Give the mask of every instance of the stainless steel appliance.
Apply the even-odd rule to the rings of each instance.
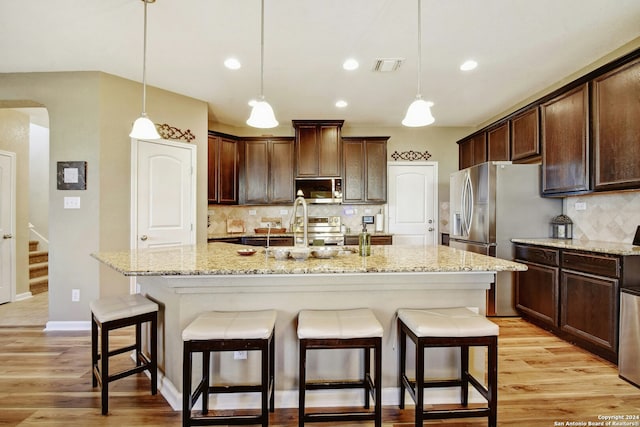
[[[315,178],[311,179],[295,179],[296,191],[296,195],[301,190],[307,202],[311,204],[338,204],[342,203],[342,180],[339,178]]]
[[[640,387],[640,345],[640,287],[621,288],[620,311],[619,347],[618,364],[620,377]]]
[[[548,237],[550,219],[562,212],[561,200],[540,197],[540,166],[507,162],[486,162],[451,174],[450,183],[450,246],[456,248],[510,260],[514,259],[511,238],[535,238]],[[512,272],[499,272],[493,285],[487,293],[487,316],[514,316],[518,314],[515,309],[515,292]]]
[[[316,244],[325,245],[344,245],[344,235],[341,229],[341,216],[310,216],[308,219],[308,240],[310,245]],[[295,220],[294,230],[298,244],[302,243],[302,238],[300,235],[303,230],[303,225],[304,221],[302,217],[297,216]]]

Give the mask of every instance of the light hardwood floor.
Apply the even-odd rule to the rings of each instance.
[[[110,397],[110,412],[108,416],[100,416],[99,390],[91,387],[90,364],[90,337],[88,332],[43,332],[41,327],[0,327],[0,426],[180,426],[182,413],[172,410],[160,395],[150,396],[148,378],[142,374],[112,382]],[[619,378],[616,366],[557,338],[550,334],[517,318],[493,319],[500,325],[499,352],[499,426],[559,426],[571,422],[596,423],[604,416],[640,416],[640,390]],[[406,427],[412,425],[413,410],[400,411],[394,407],[384,407],[384,427]],[[271,418],[271,425],[277,427],[297,427],[296,411],[292,409],[277,409]],[[434,421],[424,425],[471,426],[486,426],[486,419]],[[128,331],[118,335],[118,341],[129,337]],[[345,427],[344,422],[324,425]],[[132,363],[125,357],[119,364]],[[363,426],[370,423],[355,424]]]

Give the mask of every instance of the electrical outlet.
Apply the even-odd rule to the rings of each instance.
[[[288,215],[288,213],[289,213],[287,209],[281,209],[280,211],[280,215]]]
[[[80,209],[80,197],[64,197],[64,209]]]
[[[586,202],[576,202],[575,205],[575,209],[576,211],[585,210],[587,209],[587,205]]]
[[[80,290],[78,289],[72,289],[71,298],[72,302],[79,302],[80,300]]]
[[[249,210],[249,215],[254,216],[258,213],[257,212],[256,210]]]
[[[234,359],[237,360],[243,360],[247,359],[247,351],[234,351]]]

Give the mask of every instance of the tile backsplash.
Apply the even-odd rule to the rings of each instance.
[[[564,212],[573,220],[573,239],[617,242],[631,244],[637,227],[640,223],[640,191],[630,191],[592,195],[569,197],[564,200],[563,204]],[[586,203],[586,210],[576,210],[576,203]]]
[[[215,235],[226,234],[227,219],[244,219],[246,232],[253,232],[254,228],[262,227],[261,222],[262,217],[281,218],[282,227],[289,229],[291,219],[293,204],[289,205],[263,206],[210,205],[208,211],[208,235]],[[308,204],[308,216],[341,216],[342,223],[354,233],[358,233],[361,229],[362,215],[375,215],[381,210],[385,214],[385,205],[332,205]],[[373,232],[375,227],[369,226],[368,230]],[[298,215],[302,215],[302,209],[298,208]],[[388,230],[385,223],[384,231]]]

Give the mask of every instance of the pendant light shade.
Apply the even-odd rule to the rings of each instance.
[[[418,0],[418,82],[418,92],[415,100],[411,103],[403,120],[402,121],[402,125],[410,127],[420,127],[432,124],[435,120],[431,112],[431,107],[434,105],[433,102],[423,100],[421,93],[422,55],[421,40],[421,0]]]
[[[142,112],[140,117],[135,121],[129,136],[136,139],[160,139],[161,137],[158,133],[154,123],[147,117],[146,110],[146,50],[147,28],[147,4],[156,2],[153,0],[142,0],[144,4],[144,27],[143,31],[144,35],[143,42],[143,68],[142,83],[143,87],[142,106]]]
[[[431,107],[434,103],[423,100],[419,94],[415,100],[409,106],[405,117],[402,121],[402,125],[409,127],[420,127],[432,124],[435,120],[431,112]]]
[[[278,126],[278,122],[275,117],[273,110],[269,103],[265,101],[263,88],[264,74],[264,0],[261,0],[261,44],[260,75],[260,98],[253,106],[250,116],[246,123],[250,126],[258,128],[272,128]]]

